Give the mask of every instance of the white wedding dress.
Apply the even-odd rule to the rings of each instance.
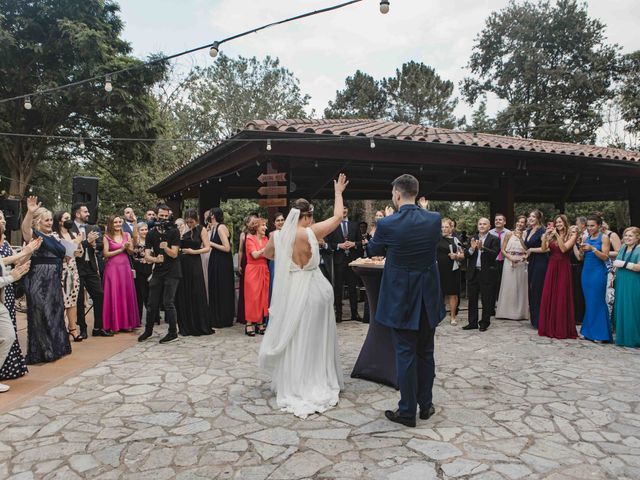
[[[303,418],[316,412],[322,413],[338,403],[340,390],[343,386],[342,372],[339,360],[332,286],[319,269],[320,256],[318,242],[311,228],[306,229],[312,253],[310,261],[302,269],[292,261],[292,252],[298,226],[299,210],[293,208],[287,217],[284,227],[275,234],[275,270],[272,300],[269,312],[269,324],[259,352],[259,365],[272,376],[271,388],[276,394],[277,404],[282,410]]]

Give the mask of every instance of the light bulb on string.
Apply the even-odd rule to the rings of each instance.
[[[266,149],[269,151],[273,150],[272,149],[271,141],[272,140],[268,139],[266,145]]]
[[[83,138],[80,138],[79,141],[79,148],[82,150],[86,149],[85,148],[85,143]]]
[[[318,162],[317,159],[314,163],[314,167],[317,168],[318,168],[319,164],[318,166]]]
[[[419,169],[420,171],[420,173],[422,173],[424,168],[422,165],[421,165]]]
[[[178,149],[177,145],[173,144],[171,147],[172,150],[175,151]]]
[[[385,14],[386,14],[389,12],[390,4],[389,0],[381,0],[380,3],[380,13]]]
[[[580,129],[576,127],[573,132],[574,132],[575,135],[579,135],[581,133]]]
[[[104,89],[106,92],[110,92],[114,89],[113,88],[111,81],[111,75],[106,75],[105,80]]]
[[[370,148],[372,148],[372,149],[376,147],[376,145],[373,137],[371,137],[370,142]]]
[[[217,41],[215,41],[210,48],[209,53],[209,55],[213,58],[217,57],[219,50],[220,43]]]
[[[241,172],[237,171],[235,172],[237,177],[240,177],[240,173]]]
[[[218,180],[220,184],[222,181],[222,177],[219,177]]]
[[[374,171],[374,166],[372,163],[370,166],[370,170],[373,171]]]
[[[259,168],[260,164],[259,160],[256,160],[256,166],[258,166]]]
[[[26,96],[24,102],[24,107],[26,110],[30,110],[32,108],[31,99],[30,101],[30,96]]]

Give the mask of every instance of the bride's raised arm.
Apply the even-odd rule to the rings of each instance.
[[[340,174],[337,180],[334,180],[335,199],[334,200],[334,209],[333,216],[323,221],[314,224],[310,227],[318,239],[322,239],[332,233],[340,224],[342,220],[344,206],[342,194],[346,188],[349,182],[348,181],[345,174]]]

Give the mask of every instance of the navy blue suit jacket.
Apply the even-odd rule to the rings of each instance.
[[[369,256],[386,256],[375,319],[378,323],[395,329],[419,330],[421,311],[424,306],[429,324],[433,329],[445,317],[445,311],[440,287],[439,274],[436,261],[436,247],[441,237],[441,214],[421,209],[415,205],[404,205],[394,214],[380,220],[377,224],[375,233],[368,245]]]

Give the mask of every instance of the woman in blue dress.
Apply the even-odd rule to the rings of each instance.
[[[623,234],[623,244],[614,263],[617,268],[615,283],[616,295],[615,293],[614,316],[616,328],[616,344],[621,346],[634,347],[640,347],[640,227],[628,227]]]
[[[608,342],[612,341],[608,309],[606,300],[607,278],[608,271],[607,264],[609,258],[610,242],[608,237],[599,231],[602,223],[601,218],[595,215],[587,217],[587,238],[583,241],[579,251],[579,256],[584,262],[581,278],[581,282],[585,301],[585,311],[580,333],[586,340]]]
[[[52,236],[53,219],[51,212],[39,204],[36,196],[27,198],[28,209],[22,224],[23,238],[28,242],[35,238],[42,238],[41,247],[32,254],[30,271],[23,279],[27,300],[28,350],[26,360],[28,364],[54,361],[72,352],[64,317],[64,302],[61,281],[63,261],[66,251],[64,246]]]
[[[548,262],[548,253],[542,251],[542,237],[545,231],[542,225],[543,219],[542,211],[536,209],[530,212],[527,220],[529,228],[527,230],[524,238],[524,242],[527,249],[528,270],[528,286],[529,300],[530,320],[533,328],[538,329],[538,324],[542,295]]]

